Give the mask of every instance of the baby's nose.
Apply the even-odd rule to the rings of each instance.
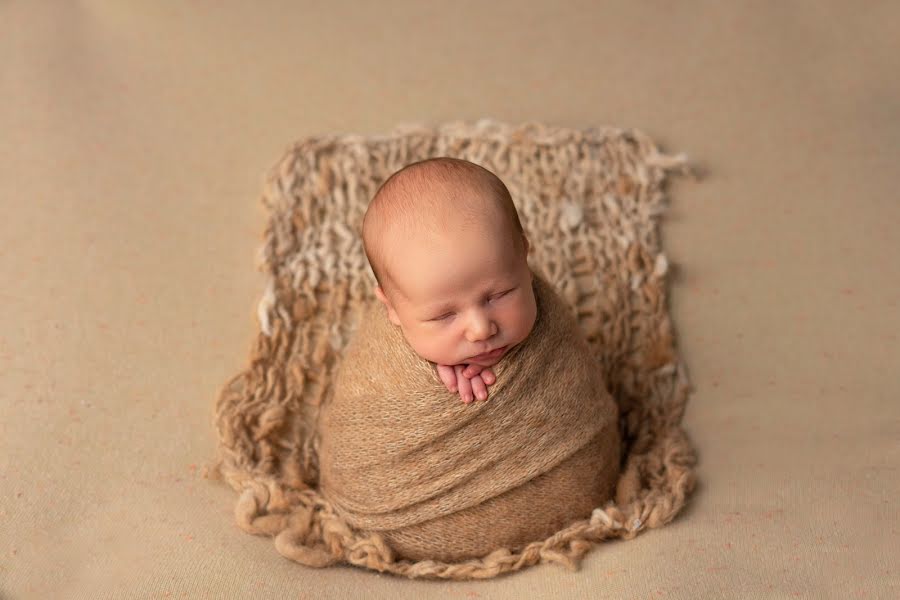
[[[470,323],[470,325],[467,331],[467,336],[470,342],[476,342],[491,338],[497,333],[497,326],[492,320],[481,317],[475,317]]]

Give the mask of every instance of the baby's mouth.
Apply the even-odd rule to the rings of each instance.
[[[470,357],[470,360],[483,360],[495,358],[503,354],[507,348],[507,346],[503,346],[486,353],[481,354],[476,356]]]

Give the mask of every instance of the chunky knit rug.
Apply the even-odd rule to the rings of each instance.
[[[260,330],[247,367],[224,386],[214,407],[220,453],[207,470],[207,477],[224,480],[239,493],[234,515],[239,526],[250,534],[271,536],[280,555],[316,567],[345,563],[410,577],[460,579],[487,578],[542,562],[556,562],[574,570],[592,545],[613,538],[631,539],[644,530],[666,525],[678,514],[695,486],[696,453],[680,425],[691,386],[678,355],[666,300],[668,262],[659,242],[658,221],[665,210],[664,185],[668,173],[693,174],[684,155],[667,156],[641,131],[611,128],[576,130],[531,123],[515,126],[484,119],[476,123],[454,122],[433,127],[404,126],[385,136],[332,135],[307,138],[295,143],[269,173],[262,200],[270,215],[260,259],[269,279],[258,308]],[[382,181],[405,164],[433,156],[452,156],[479,163],[499,176],[508,187],[532,246],[528,262],[568,304],[619,409],[624,458],[615,499],[595,508],[589,517],[571,522],[552,535],[519,548],[499,548],[481,557],[457,562],[401,559],[380,534],[356,530],[344,521],[320,492],[318,416],[333,394],[334,375],[341,364],[343,350],[357,329],[362,309],[373,296],[374,278],[363,253],[360,232],[366,205]]]

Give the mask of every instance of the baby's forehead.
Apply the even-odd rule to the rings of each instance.
[[[389,258],[392,272],[401,291],[411,290],[412,294],[403,293],[408,297],[426,295],[440,295],[457,287],[484,287],[487,283],[501,281],[510,273],[516,270],[516,256],[514,244],[500,236],[471,232],[467,234],[446,235],[438,242],[433,239],[419,244],[412,240],[394,250]]]
[[[512,234],[501,220],[475,217],[462,224],[452,224],[447,220],[438,221],[432,226],[415,226],[403,235],[394,235],[389,253],[399,261],[413,262],[421,264],[428,262],[436,265],[446,265],[446,260],[464,257],[472,261],[491,262],[500,261],[507,257],[514,248]]]

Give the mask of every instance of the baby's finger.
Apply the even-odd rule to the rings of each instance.
[[[457,382],[460,396],[465,403],[470,403],[474,398],[470,381],[462,375],[463,366],[456,366]]]
[[[480,374],[481,377],[485,384],[490,385],[496,382],[496,376],[490,368],[485,368]]]
[[[479,365],[475,364],[469,364],[463,371],[463,375],[467,378],[471,379],[477,375],[482,371],[483,367]]]
[[[457,392],[457,377],[453,366],[447,365],[436,365],[437,371],[440,378],[450,392]]]
[[[480,400],[487,400],[487,390],[485,384],[480,375],[472,378],[471,381],[472,386],[475,396]]]

